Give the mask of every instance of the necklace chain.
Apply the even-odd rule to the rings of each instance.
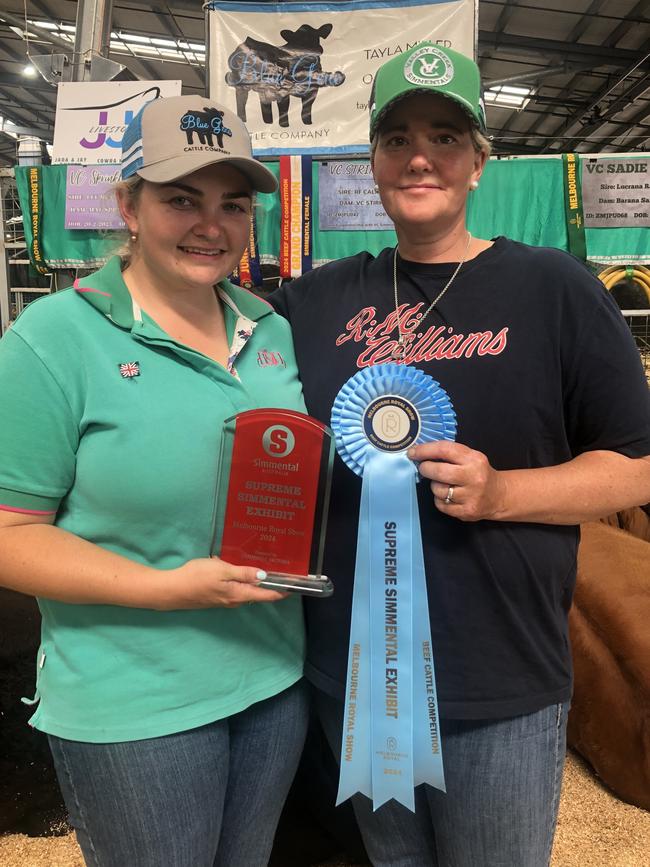
[[[394,250],[393,263],[393,281],[395,312],[397,320],[398,334],[398,343],[393,352],[393,359],[398,360],[403,359],[406,353],[406,338],[401,326],[399,315],[398,287],[397,274],[397,261],[398,247],[396,246]],[[453,283],[466,259],[472,239],[471,233],[468,232],[466,245],[462,257],[450,278],[442,289],[429,305],[425,312],[421,316],[419,321],[420,325],[428,315],[442,298]]]

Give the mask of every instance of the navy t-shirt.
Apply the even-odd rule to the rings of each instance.
[[[406,361],[432,376],[448,392],[458,417],[457,441],[485,453],[496,469],[533,468],[560,464],[585,451],[608,448],[634,458],[650,453],[650,401],[637,350],[622,315],[602,285],[576,259],[558,250],[535,248],[500,238],[490,248],[465,264],[447,293],[422,322],[420,317],[454,271],[454,264],[427,265],[398,260],[399,313],[408,344]],[[420,482],[418,492],[431,625],[441,716],[449,718],[502,718],[530,712],[571,697],[571,665],[567,620],[576,574],[578,527],[494,521],[463,522],[437,512],[428,482]],[[393,287],[393,249],[384,250],[375,258],[365,253],[325,265],[281,288],[269,299],[291,324],[308,413],[329,424],[332,404],[343,383],[361,368],[389,361],[398,336]],[[306,600],[308,639],[307,675],[318,687],[342,699],[345,682],[361,480],[336,457],[323,570],[335,583],[335,594],[330,600]]]

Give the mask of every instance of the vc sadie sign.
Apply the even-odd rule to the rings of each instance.
[[[582,182],[584,225],[588,228],[607,228],[646,227],[650,226],[650,157],[632,158],[584,158],[582,160]]]

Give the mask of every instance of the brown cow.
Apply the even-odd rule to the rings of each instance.
[[[575,685],[568,730],[568,742],[589,761],[602,780],[621,798],[642,808],[650,809],[650,540],[650,522],[643,510],[629,510],[609,521],[633,528],[638,536],[604,522],[591,522],[583,525],[578,558],[578,575],[575,596],[569,619],[575,674]]]

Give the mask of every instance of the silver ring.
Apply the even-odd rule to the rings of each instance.
[[[447,494],[444,500],[444,504],[449,504],[453,502],[454,491],[454,487],[449,485]]]

